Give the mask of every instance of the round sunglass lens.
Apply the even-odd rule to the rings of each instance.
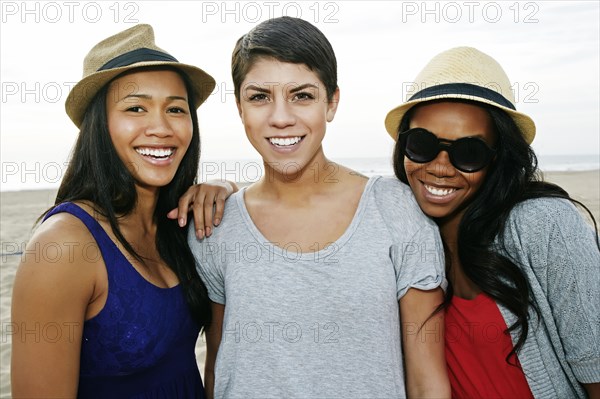
[[[435,135],[424,130],[420,129],[416,129],[408,134],[406,141],[406,147],[405,152],[408,158],[414,162],[423,163],[434,160],[438,153],[438,141]]]
[[[452,147],[452,160],[456,167],[461,170],[467,172],[472,172],[477,171],[486,166],[489,160],[489,150],[483,142],[477,139],[469,138],[458,140]]]

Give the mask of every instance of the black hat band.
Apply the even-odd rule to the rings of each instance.
[[[178,62],[178,60],[169,54],[155,50],[146,48],[140,48],[120,55],[110,60],[97,70],[98,71],[117,68],[130,65],[138,62],[153,61]]]
[[[467,83],[447,83],[428,87],[416,93],[407,100],[408,101],[452,94],[470,96],[482,98],[493,102],[497,104],[516,111],[515,106],[503,96],[499,93],[485,87]]]

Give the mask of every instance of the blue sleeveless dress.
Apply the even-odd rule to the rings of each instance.
[[[150,283],[141,276],[109,237],[97,221],[81,208],[73,203],[64,203],[57,206],[46,215],[45,219],[57,213],[66,212],[78,217],[92,234],[98,246],[82,244],[85,256],[96,257],[102,256],[108,274],[108,293],[106,303],[100,313],[84,323],[82,342],[78,398],[204,398],[205,394],[196,361],[194,349],[199,333],[199,328],[192,318],[180,285],[170,288],[160,288]]]

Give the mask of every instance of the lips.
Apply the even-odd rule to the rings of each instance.
[[[302,136],[287,136],[267,137],[266,139],[269,143],[271,149],[277,153],[283,154],[287,155],[295,152],[301,148],[303,142],[306,135]]]
[[[462,188],[455,187],[428,184],[422,181],[421,180],[421,188],[420,190],[422,198],[431,204],[439,205],[444,206],[450,203],[456,199],[460,192]]]
[[[273,145],[278,147],[289,148],[290,148],[298,144],[306,136],[295,136],[291,137],[272,137],[268,138],[269,142]]]
[[[144,157],[150,158],[156,160],[165,160],[171,158],[175,152],[175,147],[136,147],[135,149],[137,153]]]
[[[449,195],[453,193],[458,189],[454,188],[440,188],[428,185],[424,183],[423,184],[423,185],[426,191],[432,195],[439,197],[444,197]]]

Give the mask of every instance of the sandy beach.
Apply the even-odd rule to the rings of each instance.
[[[53,204],[56,191],[48,190],[34,191],[6,192],[0,193],[0,240],[1,244],[0,293],[0,322],[2,327],[0,349],[0,398],[10,398],[10,351],[12,338],[19,336],[14,326],[10,324],[10,310],[13,280],[20,258],[19,252],[22,252],[31,233],[33,225],[41,213]],[[579,172],[551,172],[544,174],[546,180],[559,184],[569,192],[571,196],[585,204],[592,212],[596,220],[600,220],[600,170]],[[201,371],[204,357],[204,345],[202,337],[198,342],[197,349],[197,356]]]

